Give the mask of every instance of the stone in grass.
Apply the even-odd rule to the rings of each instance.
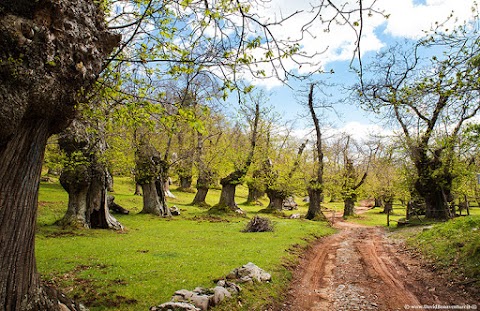
[[[217,286],[220,286],[226,288],[232,295],[236,295],[240,293],[242,289],[241,288],[240,286],[232,282],[231,282],[224,280],[220,280],[217,282]]]
[[[229,273],[226,277],[228,279],[235,279],[241,283],[266,282],[271,281],[271,275],[251,262],[241,267],[235,269]]]
[[[227,298],[231,298],[232,296],[232,294],[224,287],[220,286],[216,286],[213,290],[213,294],[211,297],[210,302],[211,306],[216,306],[221,303],[221,302]]]
[[[176,291],[173,297],[172,296],[172,301],[177,302],[184,302],[193,304],[196,307],[203,311],[209,309],[210,299],[210,295],[205,292],[202,288],[197,288],[193,291],[189,291],[185,289],[180,290]]]
[[[148,310],[153,311],[202,311],[194,305],[189,303],[183,302],[167,302],[157,306],[152,307]]]

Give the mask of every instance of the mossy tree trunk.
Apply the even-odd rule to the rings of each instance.
[[[0,222],[0,310],[12,311],[35,310],[79,310],[73,303],[57,292],[42,286],[36,269],[34,245],[39,183],[45,148],[48,137],[63,130],[75,116],[75,106],[86,99],[86,91],[90,90],[102,68],[104,59],[118,43],[119,38],[110,34],[106,28],[104,15],[95,1],[46,0],[42,1],[17,0],[0,2],[0,108]]]
[[[217,206],[219,210],[224,210],[226,211],[231,210],[235,210],[239,209],[235,201],[236,186],[237,186],[238,179],[234,178],[225,178],[221,180],[221,182],[222,188],[218,205]]]
[[[260,107],[258,101],[255,104],[255,111],[251,137],[250,144],[250,150],[246,160],[243,166],[228,175],[220,180],[220,183],[222,187],[219,202],[216,206],[212,207],[212,209],[222,211],[232,211],[238,210],[238,206],[235,202],[235,196],[236,186],[241,183],[241,179],[246,175],[251,164],[252,163],[255,150],[258,131],[258,127],[260,119]]]
[[[414,162],[417,172],[417,178],[414,185],[415,189],[425,202],[425,217],[440,220],[445,220],[453,217],[449,207],[449,203],[452,197],[451,192],[453,180],[453,175],[448,166],[449,159],[441,159],[444,150],[438,149],[433,152],[433,156],[428,156],[426,148],[419,144],[413,152]]]
[[[206,197],[210,188],[213,183],[214,177],[215,174],[212,171],[207,165],[204,160],[204,156],[205,152],[204,147],[204,136],[201,132],[197,131],[197,143],[195,155],[196,161],[195,160],[198,170],[198,177],[196,183],[196,187],[197,191],[193,200],[191,204],[194,205],[204,207],[209,206],[206,202]]]
[[[323,197],[322,192],[323,191],[316,189],[313,185],[308,188],[309,202],[309,208],[307,212],[306,219],[313,220],[323,221],[327,221],[326,217],[321,210],[321,204],[323,201]]]
[[[285,199],[286,199],[288,195],[285,192],[268,188],[266,191],[267,196],[269,199],[269,203],[267,207],[268,210],[272,210],[281,211],[283,210],[283,203]]]
[[[164,217],[170,217],[171,215],[170,209],[167,207],[165,189],[164,171],[165,167],[165,163],[162,159],[160,154],[150,142],[149,142],[147,137],[143,136],[137,146],[136,159],[136,179],[138,184],[141,185],[143,194],[143,207],[141,213],[151,214]]]
[[[203,206],[209,206],[206,202],[206,197],[210,188],[210,187],[213,182],[213,177],[212,179],[213,174],[205,168],[199,172],[199,177],[198,177],[196,185],[197,191],[194,198],[192,202],[192,205]]]
[[[90,131],[86,128],[89,126],[85,120],[74,120],[70,126],[60,134],[58,139],[60,147],[67,155],[67,161],[60,177],[60,182],[69,195],[69,201],[67,211],[64,217],[58,223],[64,226],[82,226],[87,228],[122,229],[122,225],[110,214],[107,201],[108,181],[108,174],[107,169],[103,161],[98,157],[106,151],[106,144],[103,130],[100,126],[96,126],[96,131]]]
[[[353,163],[346,155],[345,158],[345,173],[343,189],[344,209],[343,217],[354,216],[354,207],[357,200],[357,190],[365,181],[368,173],[366,171],[363,175],[361,179],[357,182],[357,175],[354,168]]]
[[[383,196],[383,201],[382,199],[383,205],[383,209],[382,213],[384,214],[388,214],[393,212],[393,199],[394,201],[393,195],[389,195],[391,194]]]

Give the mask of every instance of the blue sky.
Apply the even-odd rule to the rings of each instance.
[[[382,16],[373,16],[365,19],[362,41],[362,49],[365,56],[372,55],[381,49],[397,41],[418,39],[434,26],[436,22],[444,22],[453,11],[455,17],[445,26],[451,29],[455,21],[460,23],[472,18],[472,7],[475,1],[469,0],[403,0],[399,1],[387,0],[377,0],[374,6],[389,15],[388,20]],[[329,33],[324,33],[324,25],[319,23],[312,26],[315,37],[305,37],[302,46],[308,53],[323,51],[328,46],[327,52],[318,56],[324,70],[334,69],[335,73],[330,79],[344,82],[349,81],[354,81],[355,75],[347,71],[352,57],[355,38],[355,33],[347,27],[333,27]],[[305,114],[305,110],[294,96],[305,83],[291,82],[293,90],[281,84],[278,80],[273,79],[260,81],[252,79],[253,83],[266,90],[270,95],[269,105],[271,105],[288,120],[294,119],[301,113]],[[342,116],[341,120],[331,114],[330,121],[341,131],[352,131],[359,134],[381,129],[381,125],[376,123],[373,118],[359,108],[349,105],[336,106]],[[270,8],[259,8],[259,15],[264,14],[272,20],[273,16],[278,16],[279,9],[284,16],[290,11],[309,8],[310,0],[272,0]],[[290,20],[287,24],[274,30],[281,36],[294,36],[305,20],[305,16]],[[297,128],[302,129],[310,126],[307,118],[297,118]],[[315,75],[313,79],[321,79],[320,75]],[[310,69],[305,67],[300,70],[305,72]],[[342,91],[337,89],[336,94],[341,95]],[[292,65],[292,70],[299,70]]]

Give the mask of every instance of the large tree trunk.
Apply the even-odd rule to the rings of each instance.
[[[208,204],[206,202],[206,197],[208,193],[209,189],[208,187],[199,187],[201,188],[197,188],[197,191],[193,200],[191,204],[194,205],[204,207],[208,206]]]
[[[99,155],[104,153],[106,149],[106,145],[103,128],[97,124],[94,128],[97,130],[92,134],[87,130],[92,126],[85,120],[75,120],[66,130],[59,135],[59,143],[60,147],[66,154],[68,158],[67,164],[64,169],[60,177],[61,184],[69,194],[69,202],[67,211],[63,219],[58,222],[62,226],[82,226],[88,228],[121,229],[124,227],[110,214],[107,202],[108,174],[105,164],[98,159]]]
[[[75,172],[68,170],[64,170],[60,176],[60,182],[68,194],[68,207],[63,219],[57,223],[63,226],[74,226],[79,225],[89,228],[87,216],[87,198],[90,181],[90,177],[86,165],[79,165],[75,168]]]
[[[63,305],[58,304],[60,295],[41,286],[35,265],[34,246],[39,181],[47,137],[64,129],[74,116],[76,103],[82,102],[101,70],[105,58],[119,42],[120,37],[111,35],[106,29],[104,15],[94,1],[49,0],[39,1],[16,0],[0,2],[0,126],[0,310],[12,311],[25,310],[43,310],[75,309],[62,298]]]
[[[23,122],[13,137],[7,144],[0,147],[0,280],[0,310],[19,310],[26,309],[31,303],[33,308],[48,310],[53,310],[54,303],[46,299],[45,294],[41,291],[39,277],[36,272],[34,252],[35,228],[39,184],[45,145],[48,137],[48,125],[44,122],[30,120]]]
[[[168,208],[165,203],[165,200],[161,198],[158,194],[158,188],[156,182],[151,182],[147,183],[141,184],[143,193],[143,208],[140,213],[152,214],[159,216],[171,216],[170,212]]]
[[[90,225],[92,228],[115,229],[123,229],[123,227],[117,219],[111,215],[108,207],[107,172],[104,164],[96,162],[91,165],[92,179],[90,185],[88,197],[88,205],[89,209]]]
[[[354,214],[354,208],[356,200],[356,196],[350,196],[345,198],[344,199],[344,210],[343,217],[353,216]]]
[[[6,144],[0,145],[0,284],[0,310],[12,311],[21,310],[59,310],[59,302],[73,310],[73,303],[52,290],[41,286],[39,276],[36,271],[36,263],[34,255],[35,227],[38,203],[38,190],[43,160],[44,150],[48,135],[48,125],[46,121],[34,120],[27,120],[21,123],[13,137]]]
[[[192,182],[192,175],[187,175],[189,176],[183,175],[181,176],[180,177],[180,190],[183,191],[189,191],[191,190]]]
[[[418,176],[414,186],[419,195],[424,199],[426,205],[425,216],[427,218],[442,220],[451,219],[453,216],[450,212],[449,204],[453,179],[452,174],[449,173],[447,168],[443,167],[440,159],[442,150],[435,151],[432,159],[427,155],[427,151],[418,146],[416,152],[417,157],[414,163],[417,170]]]
[[[449,206],[444,193],[440,190],[441,191],[437,191],[429,193],[424,196],[426,206],[425,217],[428,218],[440,220],[444,220],[449,219],[453,217],[450,212]]]
[[[143,137],[137,147],[136,160],[136,175],[137,183],[141,185],[143,194],[143,208],[141,212],[166,217],[171,215],[170,211],[166,203],[166,191],[167,183],[164,179],[164,168],[165,164],[162,160],[160,154],[153,145],[149,142],[147,137]]]
[[[205,168],[198,173],[200,174],[197,180],[197,182],[196,189],[197,187],[197,192],[192,202],[192,205],[201,206],[201,207],[205,207],[209,206],[206,202],[206,197],[208,193],[212,180],[211,173]]]
[[[269,205],[267,206],[267,210],[271,210],[282,211],[283,209],[283,203],[287,196],[284,192],[276,190],[271,189],[267,189],[266,192],[269,199]]]
[[[321,204],[323,200],[323,193],[321,189],[318,189],[311,187],[308,189],[309,201],[309,206],[307,214],[304,218],[311,220],[316,220],[327,221],[326,217],[321,210]]]
[[[222,188],[218,205],[219,209],[228,210],[234,210],[238,209],[238,207],[235,201],[236,184],[234,183],[233,183],[226,182],[222,183]]]

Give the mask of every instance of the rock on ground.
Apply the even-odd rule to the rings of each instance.
[[[236,279],[239,283],[266,282],[271,281],[271,275],[251,262],[241,267],[235,269],[229,273],[226,277],[228,279]]]

